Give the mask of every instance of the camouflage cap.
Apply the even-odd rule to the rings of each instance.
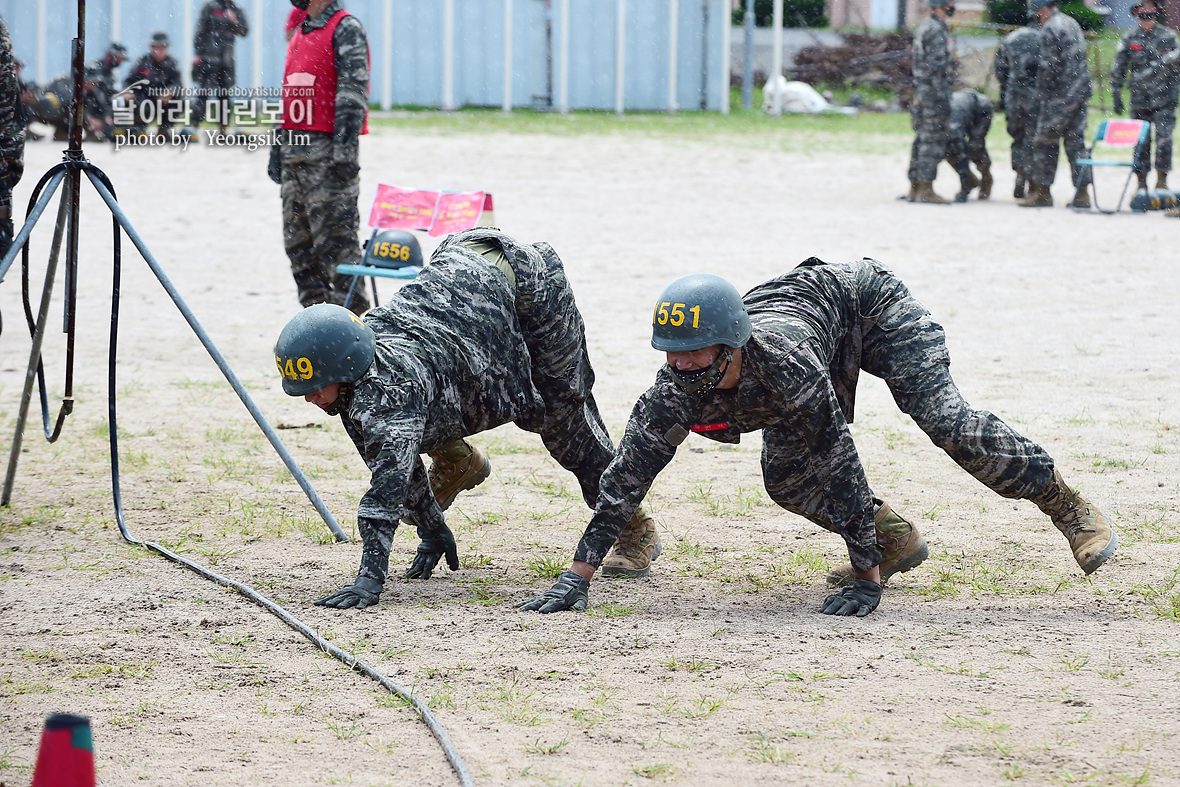
[[[107,54],[112,54],[120,57],[127,58],[128,56],[128,50],[124,45],[118,42],[111,42],[107,49]]]
[[[153,46],[170,46],[170,41],[166,32],[162,31],[156,31],[151,37],[150,44]]]

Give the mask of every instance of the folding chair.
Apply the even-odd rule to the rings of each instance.
[[[364,277],[368,277],[371,285],[374,305],[379,303],[376,286],[376,277],[384,278],[408,280],[416,277],[422,270],[421,266],[408,264],[396,254],[386,254],[381,247],[390,244],[378,244],[373,241],[381,230],[376,228],[365,245],[365,254],[360,265],[337,265],[337,275],[349,275],[354,277],[343,306],[347,309],[359,282],[363,285]]]
[[[1134,172],[1133,168],[1143,146],[1147,145],[1151,126],[1149,122],[1140,120],[1104,119],[1099,124],[1092,144],[1084,158],[1077,159],[1077,163],[1081,168],[1081,177],[1083,181],[1089,175],[1095,209],[1102,213],[1111,214],[1119,212]],[[1114,210],[1104,210],[1099,206],[1092,168],[1096,166],[1126,167],[1130,170],[1123,188],[1118,204]],[[1101,143],[1104,147],[1131,148],[1133,152],[1131,162],[1093,158],[1095,149]]]

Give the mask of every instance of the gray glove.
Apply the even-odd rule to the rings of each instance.
[[[1113,99],[1113,110],[1115,114],[1120,116],[1125,113],[1125,108],[1121,92],[1119,92],[1114,94]]]
[[[339,609],[347,609],[352,608],[363,609],[369,606],[374,606],[378,603],[383,584],[373,579],[358,576],[352,585],[347,586],[333,593],[315,600],[315,605]]]
[[[525,611],[535,611],[545,614],[564,610],[583,611],[587,608],[589,581],[574,572],[567,570],[561,573],[553,587],[544,594],[517,604],[515,608]]]
[[[419,528],[418,533],[422,540],[418,547],[416,556],[409,569],[404,573],[403,578],[408,579],[429,579],[439,561],[445,554],[448,567],[453,571],[459,569],[459,561],[457,551],[457,545],[453,534],[447,526],[443,525],[440,529],[433,531],[429,536],[423,535],[423,530]]]
[[[865,617],[878,607],[882,594],[882,585],[869,580],[857,579],[852,584],[845,587],[837,593],[827,596],[821,608],[821,613],[831,615]]]
[[[267,175],[275,184],[281,184],[282,179],[281,150],[279,142],[271,146],[267,168]]]

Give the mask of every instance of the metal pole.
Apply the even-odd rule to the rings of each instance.
[[[503,52],[502,111],[509,114],[512,110],[513,56],[513,0],[504,0],[504,43]]]
[[[280,457],[339,542],[349,540],[310,482],[300,469],[276,433],[173,285],[123,212],[117,201],[98,177],[88,171],[87,175],[96,189],[188,323],[224,375]]]
[[[678,43],[679,21],[679,0],[670,0],[669,15],[669,61],[667,111],[674,114],[678,108],[677,98],[678,86],[677,82],[678,76]]]
[[[110,42],[122,42],[122,0],[111,0],[110,11]]]
[[[0,505],[7,506],[10,501],[32,394],[32,390],[38,367],[45,333],[49,307],[66,223],[70,214],[69,203],[72,193],[67,185],[61,197],[37,318],[33,335],[28,367],[17,416],[16,426],[2,493],[0,497]]]
[[[48,26],[47,9],[50,0],[36,0],[37,5],[36,12],[36,25],[37,59],[36,74],[38,83],[43,85],[48,82],[48,63],[47,30]]]
[[[743,109],[752,109],[753,67],[753,42],[755,17],[754,8],[755,0],[746,0],[744,18],[744,43],[742,85],[741,100]]]
[[[570,0],[561,0],[561,14],[559,26],[560,36],[559,61],[558,100],[558,111],[565,115],[570,111],[569,100],[569,66],[570,44]]]
[[[183,56],[179,65],[182,77],[182,83],[185,88],[192,88],[191,78],[192,62],[194,56],[193,39],[193,7],[192,0],[184,0],[183,7],[182,34],[183,38],[182,49]]]
[[[721,87],[720,100],[720,110],[722,114],[728,114],[730,110],[731,46],[731,17],[728,11],[728,5],[723,2],[717,2],[720,8],[719,21],[721,32],[721,44],[722,48],[720,68]]]
[[[626,23],[625,9],[626,0],[616,0],[616,51],[615,74],[615,113],[620,115],[624,114],[625,62],[625,41]]]
[[[389,111],[392,105],[393,85],[393,0],[384,0],[384,7],[382,33],[383,60],[382,65],[382,93],[381,106],[383,110]]]
[[[263,0],[254,0],[253,7],[253,39],[252,43],[253,63],[253,87],[256,91],[256,95],[261,97],[261,91],[264,71],[263,60],[263,46],[265,35],[265,31],[269,31],[270,25],[264,23],[263,8]]]
[[[771,71],[768,75],[768,83],[782,75],[783,69],[783,0],[773,0],[773,17],[772,21],[773,29],[773,46]],[[773,116],[781,116],[781,96],[776,90],[771,110]]]
[[[443,29],[442,55],[443,59],[442,68],[443,89],[442,104],[442,110],[455,110],[453,61],[454,55],[454,0],[444,0]]]

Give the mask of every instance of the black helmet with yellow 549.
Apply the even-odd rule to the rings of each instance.
[[[290,320],[280,334],[275,346],[275,359],[281,376],[284,392],[291,396],[305,396],[337,383],[351,383],[360,378],[373,362],[376,346],[375,334],[364,322],[349,310],[335,304],[317,304],[305,309]]]

